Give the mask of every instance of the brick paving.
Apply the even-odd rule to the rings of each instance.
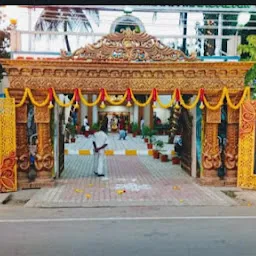
[[[96,177],[93,172],[93,156],[65,156],[65,170],[58,182],[57,186],[53,188],[42,188],[26,205],[26,207],[85,207],[108,206],[144,206],[148,205],[189,206],[211,206],[216,205],[223,206],[238,205],[235,201],[228,197],[223,193],[215,189],[200,186],[178,166],[170,164],[172,162],[163,163],[149,156],[107,156],[107,172],[105,177]],[[125,193],[121,192],[125,189]]]

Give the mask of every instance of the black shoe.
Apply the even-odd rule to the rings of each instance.
[[[102,177],[106,175],[102,174],[98,174],[97,173],[98,177]]]
[[[94,174],[97,175],[98,175],[98,173],[94,171]]]

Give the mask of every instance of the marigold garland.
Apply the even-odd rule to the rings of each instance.
[[[45,100],[41,103],[36,102],[30,89],[28,87],[28,91],[27,92],[30,99],[33,105],[35,105],[37,107],[43,107],[47,105],[49,101],[49,94],[47,94],[47,96]]]
[[[157,93],[157,103],[158,103],[160,107],[165,108],[169,108],[173,106],[176,96],[176,89],[173,94],[169,103],[167,104],[163,104],[160,99],[159,95]]]
[[[131,96],[134,103],[141,107],[144,107],[148,105],[151,101],[153,96],[153,92],[151,90],[151,93],[149,97],[145,103],[141,103],[138,101],[136,99],[131,89]]]
[[[53,92],[53,96],[56,102],[62,107],[70,107],[72,104],[73,106],[73,104],[75,100],[75,96],[76,96],[74,92],[72,99],[71,98],[70,102],[66,103],[61,102],[56,93],[54,89],[52,90]]]
[[[111,105],[119,105],[123,104],[127,97],[127,89],[123,97],[120,101],[116,102],[111,100],[110,96],[108,95],[106,90],[104,88],[106,99]]]
[[[226,95],[226,87],[224,87],[222,91],[222,94],[220,98],[218,103],[216,103],[218,104],[214,106],[210,105],[205,96],[204,97],[204,103],[207,108],[214,111],[214,110],[218,110],[222,105]]]
[[[186,109],[190,110],[196,107],[197,103],[199,102],[200,96],[200,90],[199,90],[196,98],[194,102],[189,105],[190,104],[186,104],[182,97],[182,96],[181,94],[180,100],[180,104]]]
[[[94,102],[90,103],[84,98],[82,94],[81,89],[78,89],[79,96],[82,103],[86,106],[92,107],[97,105],[100,101],[101,97],[101,93],[100,92],[97,98]]]
[[[226,97],[228,106],[234,110],[235,110],[239,109],[244,102],[247,96],[249,99],[250,95],[250,87],[246,87],[244,90],[243,94],[240,100],[237,105],[234,105],[231,100],[227,89],[226,87]]]
[[[250,87],[245,87],[243,94],[238,104],[234,105],[231,100],[228,89],[224,86],[222,93],[218,102],[215,106],[210,105],[207,99],[204,95],[204,93],[200,94],[203,89],[200,89],[194,102],[190,104],[186,104],[183,99],[179,91],[177,92],[178,89],[175,90],[169,103],[165,104],[162,103],[159,96],[157,92],[152,90],[150,95],[146,102],[142,103],[137,100],[136,99],[133,93],[130,89],[130,96],[134,103],[141,107],[147,106],[152,100],[156,98],[157,103],[163,108],[167,108],[172,107],[174,103],[177,95],[175,94],[179,93],[180,94],[178,102],[186,109],[190,110],[197,106],[196,105],[200,100],[202,105],[204,103],[207,108],[214,111],[219,109],[222,105],[225,98],[227,99],[227,104],[230,108],[235,110],[239,109],[244,102],[246,98],[250,98]],[[54,89],[52,88],[53,97],[57,103],[62,107],[69,107],[73,104],[76,99],[77,105],[79,100],[81,100],[83,104],[87,106],[92,107],[98,104],[102,99],[102,94],[106,96],[103,97],[112,105],[122,105],[127,98],[128,92],[127,89],[123,97],[119,102],[112,101],[110,97],[107,93],[105,89],[101,89],[101,90],[97,98],[94,102],[90,103],[84,98],[82,94],[81,89],[76,89],[76,90],[70,102],[68,103],[63,103],[58,97]],[[39,103],[35,100],[33,95],[30,89],[26,88],[24,91],[23,97],[19,103],[15,105],[16,108],[22,106],[25,102],[28,96],[33,104],[38,107],[42,107],[46,106],[49,102],[49,100],[51,105],[51,101],[49,91],[46,98],[43,102]],[[8,88],[5,88],[4,91],[7,98],[11,97],[9,93]]]

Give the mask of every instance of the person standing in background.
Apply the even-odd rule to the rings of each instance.
[[[144,139],[144,122],[145,124],[143,117],[141,117],[140,124],[140,128],[142,136],[142,139]]]

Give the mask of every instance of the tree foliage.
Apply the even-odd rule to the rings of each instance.
[[[242,60],[251,61],[256,61],[256,35],[249,35],[248,37],[247,35],[246,42],[247,40],[248,44],[242,44],[238,46],[238,51],[241,55],[242,53]],[[245,83],[248,85],[252,85],[255,83],[256,77],[256,65],[254,65],[247,73],[245,79]],[[255,88],[255,85],[254,86]]]

